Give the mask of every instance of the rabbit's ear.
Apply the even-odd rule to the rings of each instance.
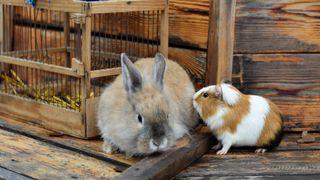
[[[140,73],[125,53],[122,53],[121,56],[121,64],[123,77],[123,81],[126,92],[130,95],[140,89],[141,89],[142,85],[142,77]]]
[[[155,60],[153,68],[153,79],[156,85],[162,90],[163,86],[164,72],[165,74],[166,65],[165,58],[161,53],[157,53],[155,56]]]

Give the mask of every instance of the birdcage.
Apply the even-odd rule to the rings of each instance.
[[[86,2],[71,0],[38,0],[35,8],[28,6],[24,0],[0,0],[0,113],[8,116],[12,116],[25,121],[30,121],[59,132],[83,138],[95,137],[98,133],[96,127],[95,112],[99,96],[104,88],[121,72],[120,63],[120,53],[125,52],[134,59],[153,56],[157,51],[167,55],[168,45],[168,27],[167,0],[114,0],[91,2]]]

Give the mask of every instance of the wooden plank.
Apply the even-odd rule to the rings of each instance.
[[[97,116],[96,112],[98,108],[98,105],[100,98],[91,98],[86,100],[86,121],[87,121],[86,125],[86,129],[87,137],[95,137],[99,135],[100,133],[100,132],[97,127],[96,116],[97,118]]]
[[[60,108],[46,104],[40,103],[29,99],[16,97],[17,96],[8,95],[0,92],[0,112],[8,115],[21,118],[27,121],[33,122],[39,124],[44,127],[69,134],[79,137],[85,137],[85,127],[82,123],[82,117],[80,112],[72,111],[66,109]]]
[[[166,57],[168,57],[168,53],[169,39],[169,11],[168,0],[165,0],[165,7],[163,11],[161,11],[160,22],[160,47],[159,49],[162,54]]]
[[[55,11],[59,11],[77,13],[81,13],[84,11],[83,6],[84,3],[79,1],[69,0],[57,0],[53,1],[43,0],[41,1],[37,1],[36,3],[36,7],[40,9],[46,9]],[[26,2],[25,0],[0,0],[0,3],[8,5],[17,6],[29,6]]]
[[[232,80],[232,69],[234,33],[234,27],[235,9],[236,1],[234,0],[229,1],[221,0],[212,0],[210,6],[209,24],[208,41],[208,46],[207,61],[205,82],[207,85],[219,83],[223,80]]]
[[[4,28],[0,28],[0,53],[2,53],[4,49]],[[0,4],[0,27],[4,27],[4,9],[3,4]]]
[[[121,68],[108,68],[110,69],[95,70],[90,72],[90,78],[94,78],[103,77],[110,76],[119,75],[121,72]]]
[[[306,177],[315,175],[320,176],[320,151],[282,151],[278,152],[266,153],[262,155],[257,154],[253,153],[243,152],[231,152],[224,156],[218,155],[214,153],[206,154],[194,164],[186,169],[177,176],[178,179],[182,178],[203,177],[209,177],[214,178],[223,177],[252,176],[265,176],[269,175],[294,176],[302,176]]]
[[[60,66],[56,65],[48,64],[40,62],[22,59],[23,58],[12,57],[8,56],[0,55],[0,62],[2,62],[8,64],[16,65],[26,67],[28,67],[54,73],[72,76],[75,77],[82,77],[83,75],[78,73],[78,72],[73,70],[73,69]]]
[[[109,164],[91,157],[86,156],[80,153],[76,153],[71,151],[56,147],[40,141],[6,131],[0,129],[0,136],[1,140],[0,145],[0,162],[1,166],[27,176],[37,179],[64,179],[85,178],[83,179],[91,178],[95,179],[103,177],[106,178],[111,178],[118,174]]]
[[[320,52],[320,29],[319,25],[320,19],[318,18],[319,14],[319,2],[314,0],[289,0],[269,1],[259,0],[255,1],[239,0],[237,2],[236,23],[235,52],[239,53],[288,52]],[[210,0],[200,0],[196,1],[182,0],[170,0],[169,4],[170,6],[170,44],[183,47],[187,46],[197,48],[207,48],[207,41],[209,4]]]
[[[51,131],[40,127],[36,124],[24,122],[22,119],[9,117],[4,114],[0,114],[0,128],[21,134],[31,137],[35,139],[39,139],[47,142],[56,146],[63,147],[64,149],[68,149],[72,150],[77,151],[88,156],[94,157],[102,160],[109,163],[109,164],[114,166],[117,170],[121,171],[125,169],[134,164],[140,160],[140,158],[129,158],[122,154],[107,154],[102,151],[102,146],[103,142],[99,139],[94,139],[86,140],[73,137],[56,132]]]
[[[202,131],[199,131],[192,135],[190,142],[185,142],[170,150],[164,153],[145,158],[119,175],[114,179],[168,179],[172,177],[191,164],[191,163],[199,158],[211,148],[212,143],[211,138],[211,134],[205,133],[199,133]]]
[[[93,14],[100,13],[107,13],[126,12],[138,11],[157,10],[163,10],[165,7],[165,1],[167,0],[110,0],[108,1],[104,1],[92,2],[91,5],[91,11]]]
[[[274,101],[280,108],[283,112],[285,117],[284,124],[286,130],[295,131],[308,130],[319,131],[320,103],[320,54],[249,54],[243,55],[239,54],[234,57],[235,63],[241,63],[243,69],[242,80],[243,78],[242,90],[244,93],[261,95]]]
[[[320,27],[319,25],[320,21],[319,17],[320,13],[320,2],[312,0],[291,0],[269,1],[251,1],[241,0],[239,3],[239,8],[237,12],[237,22],[236,20],[237,31],[235,51],[239,53],[246,52],[255,53],[266,52],[270,53],[275,52],[320,52]]]
[[[11,170],[6,169],[0,166],[0,179],[4,179],[17,180],[31,180],[32,178],[27,177],[29,176],[22,175]]]

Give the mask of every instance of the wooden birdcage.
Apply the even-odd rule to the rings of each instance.
[[[120,53],[125,52],[134,59],[141,57],[151,57],[157,52],[161,52],[167,56],[168,46],[168,29],[167,0],[114,0],[91,2],[86,2],[70,0],[38,0],[35,8],[28,6],[24,0],[0,0],[0,113],[12,116],[25,121],[30,121],[59,132],[82,138],[90,138],[98,135],[95,118],[95,111],[99,96],[106,84],[110,83],[116,75],[120,74]]]

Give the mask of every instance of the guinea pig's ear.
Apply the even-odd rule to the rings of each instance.
[[[218,97],[222,95],[222,90],[221,85],[216,85],[215,88],[214,92],[216,97]]]
[[[141,89],[142,85],[142,77],[140,73],[125,53],[122,53],[121,56],[121,65],[122,69],[123,79],[124,86],[126,91],[129,96],[136,92],[137,90]]]
[[[163,88],[163,83],[164,75],[166,67],[166,63],[165,58],[161,53],[157,53],[155,56],[155,59],[153,67],[153,72],[152,76],[154,82],[159,88],[161,91]]]

